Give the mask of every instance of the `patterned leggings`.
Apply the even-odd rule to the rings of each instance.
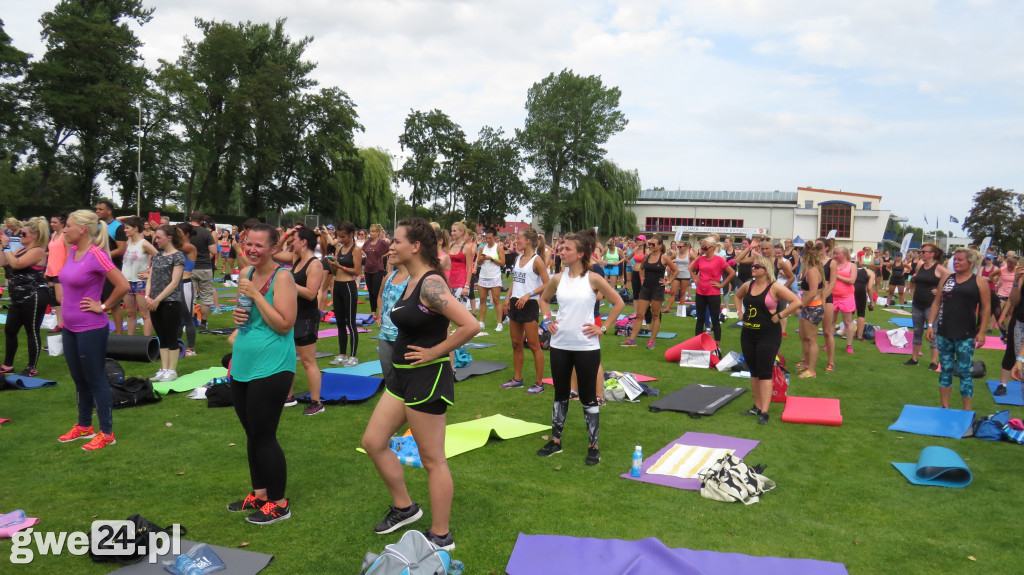
[[[960,376],[960,393],[963,398],[973,397],[973,380],[971,374],[973,362],[974,344],[974,338],[955,340],[949,339],[937,334],[935,340],[938,349],[941,367],[941,371],[938,384],[942,387],[952,387],[954,364]]]

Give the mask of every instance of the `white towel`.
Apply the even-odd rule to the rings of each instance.
[[[899,348],[907,347],[908,341],[906,337],[907,331],[908,331],[906,327],[901,327],[891,330],[887,330],[886,334],[892,346]]]
[[[660,457],[658,461],[647,470],[648,474],[666,475],[681,478],[696,478],[702,469],[712,464],[726,454],[731,454],[735,451],[731,449],[713,448],[676,444]]]

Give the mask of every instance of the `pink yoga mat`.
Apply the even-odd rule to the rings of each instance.
[[[987,336],[985,342],[980,349],[1006,350],[1006,346],[998,336]]]
[[[789,396],[781,418],[782,422],[813,424],[833,426],[842,426],[840,399],[799,397]]]
[[[908,343],[905,347],[901,348],[893,346],[884,330],[877,330],[876,333],[875,340],[876,346],[882,354],[912,354],[912,345],[909,340],[913,337],[912,332],[908,331],[906,335],[910,336]]]
[[[318,338],[334,337],[339,335],[338,328],[327,329],[318,331]],[[358,333],[366,333],[371,332],[371,329],[357,328]]]

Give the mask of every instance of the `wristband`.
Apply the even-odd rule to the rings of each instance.
[[[926,328],[930,328],[929,329],[933,327],[933,324],[929,323],[927,325],[926,323]]]
[[[1018,356],[1016,357],[1016,361],[1024,363],[1024,357]]]
[[[106,312],[108,309],[107,307],[102,301],[100,306],[102,311]]]

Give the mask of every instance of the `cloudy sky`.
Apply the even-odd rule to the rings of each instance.
[[[630,124],[607,145],[610,158],[625,168],[638,170],[644,187],[693,190],[788,191],[807,186],[884,196],[881,205],[919,225],[941,219],[943,229],[960,229],[948,217],[964,218],[976,192],[989,185],[1024,191],[1024,122],[1021,93],[1024,86],[1024,4],[1016,0],[724,0],[603,2],[599,1],[295,0],[147,0],[156,9],[152,21],[139,31],[147,63],[178,57],[184,36],[198,38],[193,18],[262,22],[284,17],[291,37],[314,36],[307,57],[319,65],[314,75],[322,85],[338,85],[354,99],[366,132],[357,136],[357,144],[399,151],[397,140],[409,110],[442,109],[472,137],[485,124],[512,132],[523,124],[526,90],[547,75],[567,67],[581,75],[596,75],[622,91],[621,106]],[[38,19],[48,1],[0,0],[0,16],[18,48],[41,55]]]

